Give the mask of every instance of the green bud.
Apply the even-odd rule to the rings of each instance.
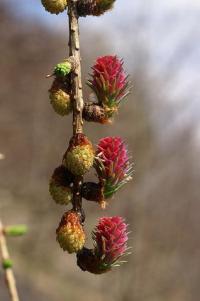
[[[27,233],[28,230],[26,225],[12,225],[14,226],[9,226],[5,227],[5,230],[4,231],[7,236],[21,236]]]
[[[72,66],[70,62],[68,61],[64,61],[64,62],[57,64],[55,68],[54,69],[54,74],[59,77],[64,77],[70,73],[72,69]]]
[[[4,259],[2,263],[3,270],[4,269],[12,268],[13,264],[12,260],[10,259]]]

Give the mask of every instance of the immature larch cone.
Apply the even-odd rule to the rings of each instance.
[[[70,95],[69,94],[68,83],[59,79],[55,79],[53,82],[52,86],[49,91],[49,96],[51,104],[53,108],[56,113],[62,116],[68,115],[72,110],[73,106]]]
[[[77,255],[77,263],[83,271],[88,271],[95,274],[101,274],[106,272],[110,270],[113,266],[117,266],[121,263],[119,259],[127,253],[127,239],[128,241],[127,225],[124,221],[122,217],[114,216],[116,217],[106,217],[100,218],[99,223],[93,232],[94,250],[83,248]]]
[[[83,247],[85,243],[85,233],[82,226],[80,222],[80,215],[76,212],[72,210],[70,210],[64,214],[59,225],[59,226],[56,231],[57,237],[57,241],[59,242],[60,246],[64,251],[68,251],[68,253],[75,253],[81,250]]]
[[[96,158],[96,162],[95,166],[100,180],[103,184],[104,188],[104,197],[109,198],[113,196],[113,194],[125,184],[132,179],[131,174],[132,176],[132,165],[130,161],[126,145],[120,137],[105,137],[100,140],[97,147]]]
[[[77,134],[70,140],[70,144],[68,149],[64,156],[63,160],[63,164],[75,175],[76,175],[80,176],[85,174],[92,167],[94,160],[94,150],[92,144],[84,134]]]
[[[128,84],[127,76],[124,71],[123,66],[123,61],[116,56],[105,56],[103,57],[99,57],[96,61],[95,65],[92,67],[93,71],[91,78],[88,82],[88,84],[95,93],[97,97],[99,105],[103,106],[107,114],[107,118],[111,118],[115,112],[117,112],[119,105],[121,101],[128,93]]]
[[[107,11],[111,9],[112,9],[115,0],[78,0],[77,5],[77,11],[79,16],[84,16],[84,17],[88,15],[99,16],[103,14]]]
[[[67,5],[67,0],[41,0],[43,7],[44,5],[45,10],[53,14],[58,14],[62,12],[66,9]]]
[[[70,186],[73,182],[73,175],[67,170],[65,166],[62,165],[60,166],[54,170],[54,172],[50,180],[49,187],[49,191],[54,201],[58,204],[64,205],[68,205],[72,200],[73,196],[73,192],[71,187]]]

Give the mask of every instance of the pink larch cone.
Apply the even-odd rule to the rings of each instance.
[[[103,183],[104,189],[104,194],[105,198],[109,198],[119,189],[126,183],[131,180],[132,170],[132,164],[130,164],[129,157],[126,145],[120,137],[105,137],[100,140],[97,147],[96,162],[95,166],[101,183]]]
[[[105,264],[111,265],[115,262],[123,255],[124,255],[127,249],[127,243],[128,237],[127,230],[127,226],[124,222],[123,218],[121,217],[116,216],[114,217],[106,217],[100,218],[99,223],[93,233],[93,238],[96,245],[96,249],[95,252],[102,257],[103,255],[104,259],[103,260]]]
[[[128,235],[127,230],[127,225],[122,217],[114,216],[116,217],[104,217],[100,219],[98,224],[93,232],[94,249],[91,250],[84,248],[77,256],[78,261],[77,262],[80,268],[85,271],[88,271],[95,274],[101,274],[106,272],[110,270],[113,266],[117,266],[121,263],[120,258],[126,254],[128,249],[127,246]]]
[[[97,58],[95,65],[92,67],[93,71],[91,78],[88,82],[88,84],[96,94],[98,101],[98,103],[104,107],[107,113],[108,117],[112,117],[113,113],[116,112],[122,99],[129,93],[128,88],[128,84],[127,76],[124,71],[123,66],[123,60],[118,58],[117,56],[106,56]]]

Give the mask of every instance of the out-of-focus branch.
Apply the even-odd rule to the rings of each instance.
[[[14,275],[12,268],[12,262],[11,262],[7,246],[5,234],[3,225],[0,219],[0,251],[2,259],[2,265],[5,271],[5,276],[6,282],[9,292],[11,300],[12,301],[19,301],[19,298],[16,286],[16,283]]]

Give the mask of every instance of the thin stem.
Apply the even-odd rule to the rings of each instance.
[[[79,30],[78,17],[76,5],[77,0],[69,0],[68,3],[69,28],[69,55],[74,57],[76,63],[73,71],[71,75],[72,93],[71,97],[73,98],[73,135],[75,135],[83,133],[83,124],[82,113],[84,105],[82,89],[81,70],[80,42],[79,41]],[[73,209],[80,212],[82,211],[82,205],[81,188],[83,180],[83,176],[77,176],[74,181],[74,185],[73,192],[74,190],[73,203]]]
[[[12,301],[19,301],[19,298],[16,286],[16,283],[12,267],[10,267],[5,269],[5,276],[6,282],[9,292],[11,300]],[[2,259],[2,263],[5,261],[10,260],[10,258],[7,246],[6,239],[4,232],[3,224],[2,223],[0,219],[0,251]]]
[[[74,103],[73,118],[73,134],[82,133],[83,131],[83,125],[82,114],[84,102],[83,101],[82,85],[81,74],[81,62],[80,51],[79,32],[78,17],[77,13],[76,4],[77,0],[69,0],[68,4],[69,26],[69,54],[74,57],[76,64],[74,71],[72,73],[72,94]]]

